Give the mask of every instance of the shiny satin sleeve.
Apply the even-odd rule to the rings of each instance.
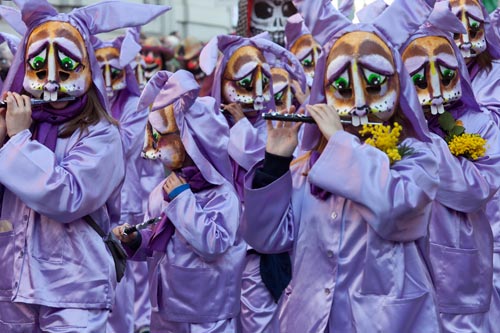
[[[474,161],[472,161],[464,157],[457,157],[451,154],[445,141],[440,138],[433,140],[435,147],[439,150],[440,160],[440,184],[436,198],[439,202],[448,207],[457,211],[468,213],[474,212],[482,208],[500,187],[500,153],[499,130],[495,124],[484,115],[481,119],[472,119],[472,123],[464,119],[464,125],[468,132],[479,133],[487,140],[487,150],[485,156]]]
[[[138,158],[137,152],[141,151],[144,143],[144,135],[148,118],[149,112],[148,108],[137,110],[139,97],[135,96],[129,96],[123,106],[123,112],[119,120],[120,124],[120,134],[122,139],[125,159],[134,158]]]
[[[295,237],[295,232],[294,217],[292,211],[292,181],[291,172],[289,171],[279,178],[270,184],[261,188],[253,189],[252,185],[254,170],[247,174],[245,181],[245,190],[244,194],[245,202],[245,207],[240,229],[243,237],[247,243],[260,253],[280,253],[292,250]]]
[[[411,156],[407,156],[391,165],[386,154],[378,149],[366,144],[360,143],[359,139],[344,131],[340,131],[331,137],[325,149],[309,173],[309,181],[314,184],[332,193],[346,198],[357,205],[358,210],[365,221],[383,238],[393,241],[412,241],[426,235],[431,201],[435,198],[439,182],[438,159],[428,144],[412,139],[408,139],[402,142],[415,149]]]
[[[176,229],[192,247],[195,253],[207,261],[213,261],[223,254],[233,245],[235,241],[240,219],[240,203],[236,193],[227,188],[222,188],[222,190],[214,191],[210,196],[207,202],[202,206],[197,202],[195,195],[192,191],[188,190],[184,191],[172,200],[165,208],[165,212],[167,216],[174,225]]]
[[[482,71],[473,79],[471,84],[477,101],[483,110],[485,109],[494,113],[498,116],[500,116],[500,99],[497,97],[500,96],[500,61],[494,59],[492,63],[492,68],[490,72]]]
[[[230,130],[230,134],[228,146],[228,152],[230,156],[235,162],[246,170],[248,170],[255,164],[263,159],[265,154],[266,137],[261,128],[254,127],[246,117],[237,122]]]
[[[90,127],[88,133],[84,134],[74,145],[68,147],[62,160],[58,163],[55,153],[42,144],[35,140],[31,140],[31,134],[29,130],[25,130],[12,137],[0,150],[0,182],[12,192],[16,194],[24,203],[37,212],[50,218],[63,223],[71,222],[102,207],[122,182],[124,177],[124,166],[122,148],[119,134],[117,128],[106,123],[101,123]],[[73,137],[80,134],[74,132]]]

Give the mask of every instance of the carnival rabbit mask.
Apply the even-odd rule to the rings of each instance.
[[[461,51],[464,58],[472,58],[485,51],[487,47],[484,25],[485,20],[481,6],[476,0],[451,0],[450,3],[452,8],[452,12],[459,18],[467,31],[465,34],[461,34],[455,33],[454,36],[455,42]]]
[[[142,154],[143,158],[150,159],[160,159],[166,168],[173,170],[181,168],[184,162],[186,156],[186,152],[181,139],[179,129],[176,123],[173,105],[169,105],[163,109],[150,113],[145,136],[145,142]]]
[[[451,45],[445,37],[429,36],[415,39],[407,46],[402,55],[405,66],[407,70],[410,74],[415,85],[420,103],[424,107],[424,111],[430,111],[434,115],[443,113],[446,105],[461,98],[462,92],[457,58]]]
[[[311,34],[306,34],[299,37],[294,44],[290,47],[290,51],[299,59],[306,75],[307,84],[311,88],[313,80],[315,71],[315,67],[320,51],[321,47],[313,38]]]
[[[92,81],[92,75],[90,71],[90,64],[84,40],[76,28],[66,22],[48,21],[35,28],[28,38],[26,50],[26,73],[23,83],[24,89],[34,97],[52,101],[56,101],[62,95],[77,97],[84,95],[88,90]]]
[[[351,117],[354,127],[369,122],[382,122],[387,120],[393,115],[398,104],[399,88],[399,79],[390,49],[378,36],[369,32],[357,31],[345,34],[335,42],[327,59],[324,84],[327,103],[335,107],[341,117]]]
[[[104,47],[96,50],[96,57],[98,61],[102,71],[105,82],[106,89],[108,97],[113,97],[114,91],[123,90],[126,86],[126,80],[125,71],[120,65],[120,50],[114,47]]]
[[[238,103],[242,105],[244,109],[263,110],[267,105],[270,100],[270,79],[271,75],[268,69],[269,68],[262,53],[256,48],[252,46],[244,46],[236,50],[229,60],[225,68],[222,79],[222,91],[223,103],[227,104],[232,103]]]

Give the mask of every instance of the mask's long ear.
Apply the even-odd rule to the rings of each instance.
[[[27,31],[27,27],[22,18],[21,12],[13,7],[1,5],[0,8],[0,15],[9,25],[11,27],[18,33],[23,36],[26,32]]]
[[[336,9],[332,4],[330,0],[292,0],[295,6],[304,19],[305,25],[307,26],[315,40],[321,45],[323,45],[329,41],[333,36],[337,32],[351,24],[351,21]]]
[[[154,5],[109,0],[73,10],[69,15],[74,16],[86,24],[91,34],[95,34],[112,31],[121,28],[139,26],[144,25],[172,8],[170,6]]]
[[[0,32],[0,44],[4,42],[6,42],[11,52],[14,54],[16,53],[20,42],[20,38],[16,36],[6,33]]]
[[[372,24],[377,27],[392,44],[395,48],[400,48],[419,27],[427,21],[432,10],[428,3],[432,3],[433,6],[432,0],[395,0]]]
[[[218,60],[219,52],[224,50],[231,44],[241,40],[244,37],[229,35],[219,35],[212,38],[203,48],[200,55],[199,59],[200,67],[206,75],[211,75],[214,71],[217,65]]]
[[[338,11],[347,18],[351,19],[354,13],[354,0],[343,0],[342,3],[339,4]]]
[[[179,99],[186,97],[190,99],[186,104],[192,102],[198,95],[200,87],[190,72],[180,70],[174,73],[166,71],[159,71],[148,81],[141,95],[139,102],[138,109],[142,109],[151,106],[151,111],[156,111],[172,104]]]
[[[450,5],[448,0],[444,1],[436,2],[436,3],[432,12],[427,21],[433,26],[443,31],[448,31],[453,33],[457,33],[464,34],[467,32],[461,21],[451,11]]]
[[[121,45],[120,54],[120,65],[122,68],[134,61],[137,55],[141,50],[141,45],[138,43],[134,34],[134,28],[127,29]]]
[[[376,20],[379,15],[386,9],[388,8],[388,6],[385,2],[384,0],[375,0],[375,1],[367,5],[358,11],[356,14],[360,22],[365,23],[370,23]]]
[[[57,10],[49,3],[45,0],[12,0],[20,9],[22,15],[22,19],[27,26],[31,26],[35,22],[46,17],[50,16],[54,16],[58,14]]]

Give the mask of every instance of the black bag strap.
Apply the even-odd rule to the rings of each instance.
[[[106,234],[102,229],[94,220],[90,215],[87,215],[82,218],[101,236],[104,239],[106,236]]]

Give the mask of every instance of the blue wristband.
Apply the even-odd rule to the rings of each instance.
[[[183,184],[177,187],[173,190],[170,192],[168,196],[170,200],[172,200],[184,191],[190,188],[189,184],[185,183],[187,184]]]

